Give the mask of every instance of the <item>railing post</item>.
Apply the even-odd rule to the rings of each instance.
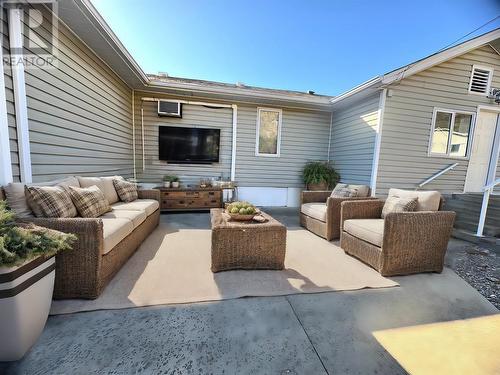
[[[480,237],[483,236],[484,227],[486,218],[490,195],[492,188],[492,187],[485,189],[483,196],[483,199],[479,221],[476,235]]]

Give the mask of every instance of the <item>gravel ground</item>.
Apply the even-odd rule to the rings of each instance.
[[[447,255],[447,265],[451,268],[461,277],[477,290],[495,306],[500,310],[500,254],[480,246],[462,241],[455,241],[451,246]]]

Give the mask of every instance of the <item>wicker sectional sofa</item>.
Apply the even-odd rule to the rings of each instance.
[[[56,274],[53,298],[57,299],[76,298],[94,299],[98,297],[112,278],[121,268],[140,245],[159,224],[160,212],[159,202],[160,198],[160,190],[139,190],[137,200],[127,203],[119,201],[111,204],[112,211],[96,218],[46,218],[27,216],[17,219],[21,221],[32,222],[38,225],[62,231],[76,234],[78,239],[71,250],[58,254],[56,258]],[[5,192],[1,192],[0,198],[5,199]]]

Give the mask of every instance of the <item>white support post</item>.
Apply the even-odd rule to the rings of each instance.
[[[3,62],[3,42],[1,37],[0,39],[0,110],[0,185],[5,185],[13,181],[10,148],[10,140],[9,135],[7,111],[5,90],[5,86]]]
[[[231,181],[235,181],[235,177],[236,159],[237,135],[237,119],[238,109],[237,105],[234,104],[230,107],[232,107],[232,146],[231,167],[231,173],[230,177]]]
[[[489,201],[490,195],[492,189],[491,188],[487,188],[484,193],[480,216],[480,220],[479,221],[476,235],[480,237],[483,236],[484,227],[486,218]]]
[[[22,24],[21,19],[23,10],[12,8],[9,11],[9,37],[12,59],[12,74],[15,108],[17,135],[19,162],[21,181],[27,183],[32,182],[32,175],[28,120],[26,92],[24,68],[23,56],[22,51],[23,45]]]
[[[385,87],[380,93],[378,115],[378,123],[376,128],[375,143],[374,147],[373,156],[371,176],[370,182],[371,194],[374,198],[376,195],[376,186],[378,174],[379,161],[380,155],[381,144],[383,125],[383,119],[387,94],[387,90]]]

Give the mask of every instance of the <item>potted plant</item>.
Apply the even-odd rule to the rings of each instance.
[[[179,177],[178,177],[174,175],[175,176],[171,176],[171,180],[170,180],[172,188],[178,188],[180,186]]]
[[[171,182],[171,177],[173,177],[169,175],[165,175],[163,178],[163,186],[166,188],[170,188]]]
[[[340,177],[338,173],[332,168],[329,162],[314,161],[316,162],[310,162],[305,165],[303,172],[303,179],[306,186],[308,190],[327,190],[335,185],[339,181]]]
[[[49,313],[52,297],[55,273],[55,255],[60,251],[71,248],[71,244],[77,238],[72,234],[68,234],[26,223],[16,223],[12,212],[7,209],[5,201],[0,201],[0,338],[0,361],[12,361],[20,359],[36,341],[43,330]]]

